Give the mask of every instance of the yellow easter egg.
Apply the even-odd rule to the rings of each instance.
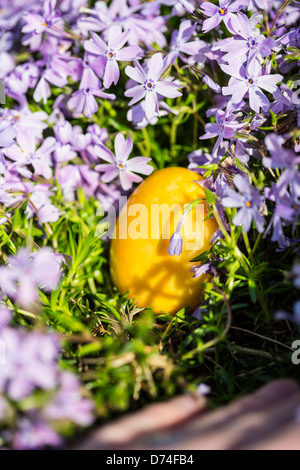
[[[121,212],[117,222],[110,250],[110,269],[112,280],[123,296],[128,291],[128,298],[135,298],[139,307],[150,307],[156,314],[163,311],[173,314],[185,307],[196,308],[201,302],[201,283],[206,281],[211,277],[205,274],[195,279],[190,271],[193,264],[189,261],[210,248],[210,240],[217,227],[215,219],[211,218],[205,220],[207,213],[204,189],[197,182],[201,181],[201,176],[194,172],[185,168],[173,167],[155,172],[141,183],[130,197]],[[178,223],[190,203],[199,199],[203,200],[189,212],[186,210],[180,233],[182,237],[182,253],[171,257],[168,251],[171,236],[175,231]]]

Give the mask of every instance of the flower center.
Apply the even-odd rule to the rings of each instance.
[[[222,17],[223,16],[226,15],[227,11],[227,9],[220,8],[219,13]]]
[[[246,207],[251,208],[252,207],[252,203],[250,201],[246,201]]]
[[[106,50],[106,55],[108,59],[108,60],[112,60],[115,56],[115,54],[113,50],[111,49],[107,51]]]
[[[251,77],[249,80],[248,78],[248,82],[251,86],[254,82],[252,78]]]
[[[254,48],[258,46],[258,41],[256,39],[252,38],[247,41],[247,46],[250,48]]]
[[[120,170],[122,170],[126,169],[126,164],[123,164],[120,160],[119,162],[118,160],[117,165]]]
[[[45,22],[41,24],[43,25],[41,26],[47,27],[47,23]]]
[[[151,91],[154,90],[155,86],[155,84],[153,80],[152,79],[148,79],[150,80],[145,81],[144,85],[144,89],[147,91]]]

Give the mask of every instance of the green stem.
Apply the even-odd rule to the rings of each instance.
[[[262,233],[259,233],[259,234],[256,240],[253,248],[251,252],[252,257],[253,256],[260,242],[262,237]]]
[[[198,137],[198,122],[196,108],[197,110],[197,95],[196,95],[193,102],[193,109],[194,113],[193,120],[193,141],[195,148],[197,147]]]
[[[290,2],[291,4],[291,0],[283,0],[283,2],[278,11],[277,12],[277,13],[270,28],[270,33],[271,33],[274,27],[276,22],[279,17],[283,12],[287,6],[288,6]]]
[[[146,150],[146,155],[144,155],[148,158],[151,158],[151,144],[148,132],[146,128],[142,128],[142,133],[144,138]]]
[[[229,243],[231,242],[231,239],[225,227],[224,226],[222,221],[220,217],[216,206],[214,204],[213,207],[213,213],[216,220],[218,224],[218,225],[222,232],[224,236],[226,241]]]
[[[243,232],[243,237],[244,241],[247,251],[249,258],[253,265],[255,265],[256,264],[254,259],[250,244],[248,236],[249,235],[245,232]]]
[[[174,146],[175,146],[177,138],[177,121],[175,117],[172,122],[171,130],[170,135],[170,147],[171,155],[174,156],[175,156]]]

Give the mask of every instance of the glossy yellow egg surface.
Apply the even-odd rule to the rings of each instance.
[[[110,254],[110,269],[113,282],[122,294],[129,292],[128,298],[135,298],[138,303],[138,307],[150,307],[156,314],[162,311],[174,314],[183,307],[196,308],[201,302],[201,283],[209,279],[209,275],[203,275],[196,279],[192,277],[191,268],[194,264],[189,261],[210,248],[210,240],[217,227],[216,221],[212,218],[204,221],[207,214],[204,189],[196,182],[201,180],[201,176],[194,172],[184,168],[172,167],[155,172],[139,185],[130,197],[127,204],[122,210],[116,225],[115,236],[111,243]],[[199,205],[185,216],[181,231],[183,238],[183,252],[178,256],[170,256],[168,250],[170,239],[176,228],[185,207],[191,202],[200,199],[204,200]]]

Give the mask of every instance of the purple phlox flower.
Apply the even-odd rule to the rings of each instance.
[[[24,138],[24,140],[29,133],[38,141],[43,138],[43,130],[47,129],[49,125],[45,122],[48,117],[47,113],[43,111],[31,112],[29,108],[26,106],[20,110],[8,110],[8,116],[14,126],[17,133],[16,139],[18,143],[20,139]]]
[[[66,263],[65,259],[66,255],[59,254],[57,253],[53,253],[52,249],[45,247],[39,251],[32,254],[34,274],[36,281],[36,283],[42,290],[50,292],[56,289],[60,280],[61,276],[61,270],[62,262]],[[70,262],[71,257],[67,257],[66,259]]]
[[[182,253],[183,245],[183,240],[182,236],[180,232],[180,227],[179,230],[177,228],[176,230],[171,237],[168,249],[168,252],[170,256],[178,256]]]
[[[54,158],[57,163],[64,163],[72,160],[76,158],[77,157],[77,153],[73,150],[70,144],[61,145],[60,143],[57,143],[56,148],[54,152]]]
[[[233,163],[232,159],[228,158],[220,165],[221,168],[224,167],[226,168],[226,176],[223,171],[219,172],[216,178],[213,175],[198,182],[199,185],[210,190],[210,191],[215,192],[218,198],[221,199],[227,195],[227,191],[230,186],[228,179],[229,174],[233,179],[236,174],[239,174],[239,170],[237,168]],[[219,215],[223,213],[224,209],[218,199],[216,199],[216,205],[219,211]],[[227,223],[224,224],[227,225]]]
[[[271,22],[276,19],[275,26],[277,35],[280,36],[282,30],[285,30],[289,27],[294,27],[297,23],[300,17],[299,5],[295,2],[293,2],[285,8],[281,15],[277,16],[278,9],[280,5],[279,1],[277,4],[277,8],[271,8],[269,14],[271,18]]]
[[[66,22],[71,24],[76,23],[77,20],[80,12],[80,8],[82,7],[86,7],[89,1],[85,0],[62,0],[60,3],[59,7],[61,12],[63,13],[63,17]]]
[[[3,52],[8,52],[12,49],[14,42],[14,34],[10,31],[6,31],[8,32],[3,32],[0,39],[0,53]],[[1,22],[0,24],[0,29],[1,27]]]
[[[40,34],[46,31],[46,29],[50,27],[59,21],[61,16],[59,11],[55,9],[57,1],[55,0],[48,0],[44,2],[44,15],[42,16],[38,14],[27,12],[24,14],[23,18],[26,24],[23,26],[22,31],[24,33],[31,33]]]
[[[99,174],[95,171],[90,168],[90,166],[86,165],[79,165],[79,171],[81,179],[81,186],[85,194],[89,197],[96,197],[96,193],[99,188]]]
[[[0,150],[0,182],[0,186],[4,181],[5,183],[5,178],[4,180],[3,175],[5,175],[7,170],[7,163],[2,152]]]
[[[5,224],[9,221],[11,221],[11,213],[9,212],[5,212],[1,218],[0,216],[0,225],[4,225]]]
[[[147,6],[147,3],[143,10],[144,14],[146,12],[150,14],[155,12],[156,14],[160,14],[160,9],[161,5],[165,5],[170,7],[174,7],[171,14],[173,16],[182,16],[186,12],[191,13],[195,10],[195,6],[192,1],[184,0],[151,0]]]
[[[14,124],[13,123],[7,120],[1,120],[1,117],[0,119],[0,148],[6,148],[11,146],[14,144],[14,140],[17,134],[15,129],[12,124]]]
[[[264,217],[261,215],[260,210],[263,200],[257,188],[250,186],[248,179],[240,175],[236,175],[233,180],[234,184],[241,193],[238,193],[230,188],[227,191],[227,196],[222,199],[223,206],[229,208],[241,208],[234,217],[233,220],[234,225],[243,227],[243,231],[247,232],[250,230],[253,219],[260,234],[264,229]]]
[[[182,253],[183,249],[183,238],[180,232],[183,224],[187,215],[194,209],[196,200],[194,201],[184,207],[184,210],[177,224],[175,231],[172,235],[169,244],[168,248],[168,252],[170,256],[178,256]]]
[[[160,2],[164,5],[169,5],[174,6],[172,13],[173,16],[181,16],[185,14],[185,12],[189,13],[191,15],[195,10],[195,5],[193,1],[187,0],[164,0]]]
[[[44,101],[42,102],[46,105],[48,98],[52,95],[50,84],[55,86],[61,88],[65,87],[68,83],[68,76],[73,76],[74,70],[73,64],[68,58],[58,54],[51,56],[51,61],[48,61],[46,70],[42,74],[40,79],[35,88],[33,97],[36,102]]]
[[[68,121],[63,118],[62,118],[54,125],[53,129],[57,140],[61,145],[65,145],[69,143],[70,143],[72,136],[72,126],[69,121]]]
[[[11,72],[16,68],[15,58],[11,56],[8,52],[0,50],[0,61],[1,65],[0,78],[2,80]]]
[[[54,290],[57,286],[61,276],[61,263],[49,248],[43,248],[38,253],[33,256],[25,248],[20,250],[16,257],[11,256],[8,261],[9,265],[0,267],[0,284],[2,291],[16,302],[25,308],[29,308],[38,301],[37,288],[41,288],[48,291]]]
[[[1,5],[0,28],[5,31],[13,30],[22,17],[25,10],[33,3],[29,0],[19,1],[1,0]]]
[[[202,383],[198,385],[197,390],[198,395],[203,396],[209,395],[211,392],[211,387],[208,385],[204,383]]]
[[[44,411],[44,414],[48,419],[56,421],[63,420],[67,420],[85,427],[90,425],[93,423],[94,419],[92,412],[94,407],[92,402],[88,399],[83,399],[81,391],[81,384],[74,374],[67,372],[62,372],[60,379],[60,387],[58,392],[50,404],[47,405]]]
[[[74,93],[68,103],[69,108],[74,110],[78,113],[83,113],[86,117],[90,117],[97,112],[98,108],[98,104],[94,96],[105,99],[109,99],[113,100],[117,97],[113,94],[108,94],[103,91],[100,87],[100,80],[95,77],[98,83],[92,83],[88,80],[82,80],[80,85],[80,89]]]
[[[103,83],[105,88],[109,88],[112,83],[117,84],[118,82],[120,73],[117,61],[130,61],[142,58],[142,49],[137,46],[122,47],[127,42],[130,31],[126,31],[122,33],[122,29],[120,25],[115,25],[109,28],[109,33],[108,44],[106,44],[100,36],[95,33],[91,32],[92,39],[85,41],[84,46],[89,53],[106,57],[106,61],[105,70],[103,78]]]
[[[293,284],[296,288],[300,289],[300,263],[298,262],[296,263],[295,263],[290,273],[290,276],[293,280]]]
[[[291,239],[283,235],[278,241],[278,248],[274,251],[278,252],[282,252],[288,249],[289,247],[298,257],[300,254],[299,246],[300,240],[300,239],[296,238]]]
[[[7,416],[9,416],[9,413],[11,409],[9,403],[4,397],[0,395],[0,418],[2,422],[4,421]],[[3,439],[2,442],[1,450],[6,450],[8,449],[3,446]]]
[[[250,3],[249,7],[251,10],[254,5],[257,9],[267,11],[271,8],[273,4],[273,0],[251,0]]]
[[[95,68],[85,64],[82,73],[80,82],[79,89],[91,88],[95,89],[100,88],[101,81],[99,80],[99,76],[104,75],[102,74],[104,73],[100,74],[100,70],[102,67],[99,66],[99,70],[98,68],[96,73]],[[105,70],[103,68],[102,72]]]
[[[280,196],[284,195],[287,189],[290,188],[291,194],[294,200],[299,200],[300,196],[300,174],[297,167],[300,163],[300,158],[291,150],[283,147],[284,141],[285,143],[283,136],[279,136],[275,134],[269,134],[265,139],[265,143],[266,147],[271,154],[272,158],[263,159],[263,165],[267,168],[279,168],[284,169],[276,185]]]
[[[203,264],[193,266],[190,271],[193,273],[193,278],[197,278],[203,275],[204,274],[212,274],[215,276],[219,275],[218,274],[217,271],[212,262],[212,260],[210,260],[206,263],[201,263]]]
[[[189,14],[193,13],[194,9],[195,11],[195,6],[193,2],[194,1],[186,0],[179,0],[179,4],[180,2],[182,5]]]
[[[210,88],[216,93],[221,93],[221,87],[216,83],[213,80],[210,76],[200,70],[196,67],[192,65],[191,64],[190,69],[199,80],[201,80]]]
[[[230,95],[233,103],[240,103],[247,93],[249,96],[249,100],[250,108],[259,113],[261,107],[266,113],[269,109],[270,103],[268,99],[261,89],[263,89],[273,94],[277,89],[277,83],[281,81],[283,77],[279,74],[265,75],[262,74],[262,68],[256,60],[254,63],[253,71],[250,73],[244,65],[242,65],[237,61],[232,60],[231,65],[221,65],[221,67],[227,74],[231,75],[228,85],[222,88],[223,95]]]
[[[300,205],[293,201],[291,197],[287,191],[281,195],[278,186],[274,185],[270,188],[265,188],[265,197],[275,203],[275,207],[273,210],[271,219],[267,228],[264,235],[265,238],[270,231],[273,227],[273,231],[271,241],[278,241],[282,239],[284,235],[283,230],[283,225],[289,225],[298,219],[300,211]]]
[[[260,127],[266,122],[267,118],[262,114],[255,114],[252,119],[250,123],[249,122],[249,126],[252,131],[257,131],[259,127]]]
[[[214,164],[219,164],[220,160],[218,156],[214,156],[208,153],[203,152],[202,148],[194,151],[188,155],[189,164],[188,168],[192,170],[201,174],[205,174],[206,168],[200,168],[198,167],[208,166]]]
[[[58,336],[49,332],[44,333],[36,332],[27,332],[23,329],[4,327],[0,332],[0,339],[5,345],[5,364],[1,364],[0,371],[0,414],[1,420],[9,412],[13,402],[18,402],[27,398],[31,399],[32,394],[38,391],[40,397],[46,397],[46,402],[41,401],[36,408],[23,409],[21,416],[17,416],[13,432],[7,434],[9,440],[14,448],[19,450],[26,449],[41,449],[48,446],[56,447],[62,444],[62,439],[52,428],[53,422],[66,421],[82,426],[89,426],[93,421],[93,403],[87,398],[83,396],[81,384],[75,375],[68,371],[64,371],[59,368],[58,359],[60,348]],[[9,398],[10,404],[2,397],[3,394]],[[45,393],[51,393],[49,402]]]
[[[221,93],[221,87],[210,78],[207,74],[203,74],[202,77],[203,82],[216,93]]]
[[[32,172],[28,169],[26,165],[32,165],[34,169],[34,174],[43,176],[46,180],[52,177],[52,169],[51,154],[54,150],[56,145],[56,141],[54,137],[47,137],[37,150],[34,136],[29,132],[18,137],[19,145],[15,144],[3,151],[5,156],[14,162],[7,167],[9,171],[17,171],[22,176],[29,179],[32,175]]]
[[[233,2],[230,0],[219,0],[219,6],[207,1],[201,3],[200,9],[205,15],[210,17],[203,22],[202,29],[205,33],[216,27],[223,21],[229,31],[233,34],[235,34],[232,23],[235,17],[234,13],[240,10],[247,5],[247,0],[237,0]]]
[[[82,157],[86,163],[91,162],[96,163],[98,160],[97,153],[95,149],[95,146],[100,143],[105,144],[108,138],[108,132],[106,128],[100,128],[97,124],[93,124],[87,128],[87,132],[86,136],[87,140],[87,144],[82,153],[81,152]]]
[[[180,23],[179,29],[176,29],[172,34],[170,45],[170,52],[173,62],[179,56],[184,60],[184,54],[194,56],[200,52],[201,48],[206,46],[206,42],[195,39],[191,41],[190,40],[193,36],[195,32],[196,26],[195,24],[193,25],[190,20],[185,20]]]
[[[298,301],[294,303],[293,309],[293,313],[289,313],[283,310],[279,310],[275,312],[274,316],[276,320],[285,320],[290,321],[300,326],[300,301]]]
[[[105,55],[96,55],[85,52],[84,57],[82,63],[83,69],[82,76],[84,73],[84,69],[88,69],[90,71],[90,75],[94,74],[102,79],[105,71],[107,60]],[[94,76],[92,80],[95,80]]]
[[[199,55],[194,57],[196,62],[200,61],[204,62],[204,66],[207,60],[213,63],[218,63],[219,65],[223,63],[226,64],[226,63],[223,59],[224,54],[219,50],[212,50],[213,45],[211,44],[207,44],[207,48],[203,50],[203,54],[200,53],[200,58]]]
[[[163,33],[165,30],[165,21],[159,12],[154,16],[152,12],[147,12],[144,4],[140,4],[129,7],[126,0],[113,0],[109,6],[104,2],[96,2],[95,6],[93,10],[85,10],[91,16],[79,19],[78,26],[81,31],[102,31],[105,39],[108,39],[110,26],[118,24],[126,31],[130,31],[128,38],[128,44],[136,46],[141,42],[147,45],[155,43],[161,48],[165,48],[166,40]],[[141,10],[140,15],[138,10]]]
[[[247,149],[245,144],[247,143],[247,142],[240,139],[236,139],[235,145],[230,145],[228,149],[230,157],[231,156],[234,160],[234,158],[238,158],[241,162],[246,163],[248,163],[250,157],[249,156],[249,150]]]
[[[11,309],[6,305],[2,303],[0,305],[0,333],[2,329],[8,326],[12,319],[13,313]],[[0,414],[0,420],[1,418],[1,412]]]
[[[294,98],[295,94],[295,90],[290,89],[286,84],[281,84],[280,88],[274,92],[273,96],[276,101],[272,104],[271,109],[275,114],[278,114],[290,110],[295,110],[297,113],[297,124],[300,128],[300,104]]]
[[[119,207],[121,192],[122,190],[117,185],[113,184],[111,184],[107,185],[100,182],[97,189],[96,197],[104,207],[106,204],[110,206],[114,206],[118,212]]]
[[[0,366],[0,390],[5,391],[11,399],[17,401],[29,396],[35,388],[39,388],[43,390],[50,390],[56,388],[58,370],[57,366],[58,346],[58,339],[56,335],[50,334],[42,334],[38,332],[28,333],[22,330],[18,330],[7,327],[2,330],[0,334],[1,341],[6,345],[6,364]]]
[[[115,155],[101,143],[96,147],[97,151],[98,157],[108,162],[104,164],[100,164],[95,167],[95,170],[104,173],[101,178],[104,183],[110,182],[117,177],[119,177],[122,188],[127,191],[132,188],[133,183],[138,183],[142,181],[142,178],[134,173],[140,173],[144,175],[149,175],[153,172],[154,168],[147,163],[151,161],[151,158],[141,157],[135,157],[129,160],[128,159],[133,147],[133,143],[130,136],[126,141],[122,134],[118,134],[115,139],[114,148],[115,146]]]
[[[205,129],[206,133],[199,138],[202,139],[208,139],[218,137],[212,152],[212,156],[215,158],[218,152],[219,148],[223,141],[223,139],[232,139],[235,135],[236,131],[241,128],[244,124],[236,120],[236,116],[233,112],[233,110],[230,103],[223,112],[223,110],[218,110],[215,115],[216,123],[209,123],[205,125]]]
[[[172,234],[169,245],[168,250],[168,252],[170,256],[174,256],[174,255],[178,256],[182,253],[183,249],[183,239],[179,228],[179,232],[177,228],[176,231]]]
[[[166,67],[166,66],[161,53],[156,53],[149,59],[147,72],[144,70],[138,62],[134,63],[135,67],[129,66],[126,67],[125,72],[130,78],[140,84],[129,89],[125,92],[125,96],[132,98],[129,104],[130,106],[145,98],[146,110],[146,117],[150,121],[159,110],[158,94],[164,97],[173,98],[183,95],[177,90],[181,86],[168,80],[162,80],[161,77]]]
[[[30,218],[35,215],[41,224],[51,222],[55,222],[59,219],[60,213],[59,209],[52,204],[49,198],[50,194],[47,187],[43,191],[41,185],[37,185],[39,186],[35,186],[34,192],[32,193],[28,204],[26,210],[27,217]]]
[[[202,322],[203,320],[204,322],[203,313],[208,311],[209,310],[202,305],[201,307],[198,307],[193,311],[192,316],[198,320]]]
[[[49,33],[57,35],[59,33],[63,34],[63,23],[61,19],[61,15],[59,11],[55,9],[57,0],[46,0],[44,3],[44,11],[42,15],[37,13],[31,12],[26,12],[23,17],[25,24],[22,29],[22,31],[25,35],[23,41],[23,45],[29,45],[32,50],[36,50],[40,48],[42,41],[43,33],[47,31]]]
[[[260,33],[260,29],[256,27],[257,22],[259,19],[254,14],[250,21],[244,13],[237,13],[232,23],[236,33],[235,37],[219,41],[213,46],[212,50],[219,49],[228,53],[221,58],[230,64],[233,59],[235,60],[240,59],[243,64],[247,59],[247,69],[249,74],[252,74],[255,70],[255,60],[261,62],[263,58],[270,55],[275,45],[275,42],[273,38],[266,38]]]
[[[80,173],[77,166],[73,165],[68,165],[59,169],[57,176],[58,181],[60,186],[63,193],[64,199],[67,201],[74,201],[76,196],[75,197],[76,189],[81,185],[81,178]]]
[[[83,133],[81,126],[74,126],[72,130],[72,135],[70,141],[70,142],[72,146],[76,151],[81,152],[84,150],[86,150],[91,143],[92,141],[92,136],[88,133]]]
[[[35,64],[29,62],[18,66],[5,78],[6,91],[7,95],[11,97],[20,103],[21,107],[25,106],[27,103],[26,94],[29,88],[34,88],[40,76],[40,72],[39,67]]]
[[[57,177],[61,188],[63,192],[64,198],[67,201],[74,201],[76,198],[76,191],[78,188],[82,188],[86,195],[96,197],[96,191],[99,186],[99,174],[91,169],[90,166],[84,165],[70,165],[70,164],[59,169]]]
[[[94,145],[100,142],[103,143],[105,143],[109,137],[108,132],[106,128],[100,128],[97,124],[93,124],[93,125],[88,126],[87,130],[89,134],[91,137],[91,141]]]
[[[149,121],[146,116],[146,104],[145,99],[136,105],[134,105],[129,109],[127,113],[127,117],[128,121],[133,122],[136,127],[140,129],[145,127],[150,124],[155,125],[160,117],[165,116],[169,114],[178,115],[179,113],[178,111],[171,108],[164,102],[160,101],[160,97],[158,94],[159,104],[159,115],[154,115]]]
[[[39,419],[33,421],[29,419],[25,418],[21,418],[18,424],[18,429],[14,436],[13,442],[13,446],[15,450],[42,450],[47,447],[59,447],[62,445],[63,441],[60,435],[47,423]]]
[[[206,117],[216,116],[215,115],[218,111],[223,110],[228,106],[229,106],[233,109],[231,110],[238,110],[234,108],[238,105],[233,105],[233,103],[226,97],[221,94],[217,94],[214,96],[214,100],[215,104],[210,107],[206,112]],[[241,102],[241,107],[243,107],[244,103],[245,102]]]
[[[282,48],[283,46],[290,47],[288,46],[292,47],[294,46],[299,47],[300,45],[300,28],[295,28],[297,29],[291,29],[280,37],[279,36],[276,40],[276,47],[275,49],[278,53]]]
[[[18,174],[7,171],[5,173],[5,180],[3,177],[2,186],[0,192],[0,202],[7,208],[12,207],[16,207],[21,206],[23,202],[28,200],[30,194],[34,189],[34,184],[31,182],[22,182]]]

